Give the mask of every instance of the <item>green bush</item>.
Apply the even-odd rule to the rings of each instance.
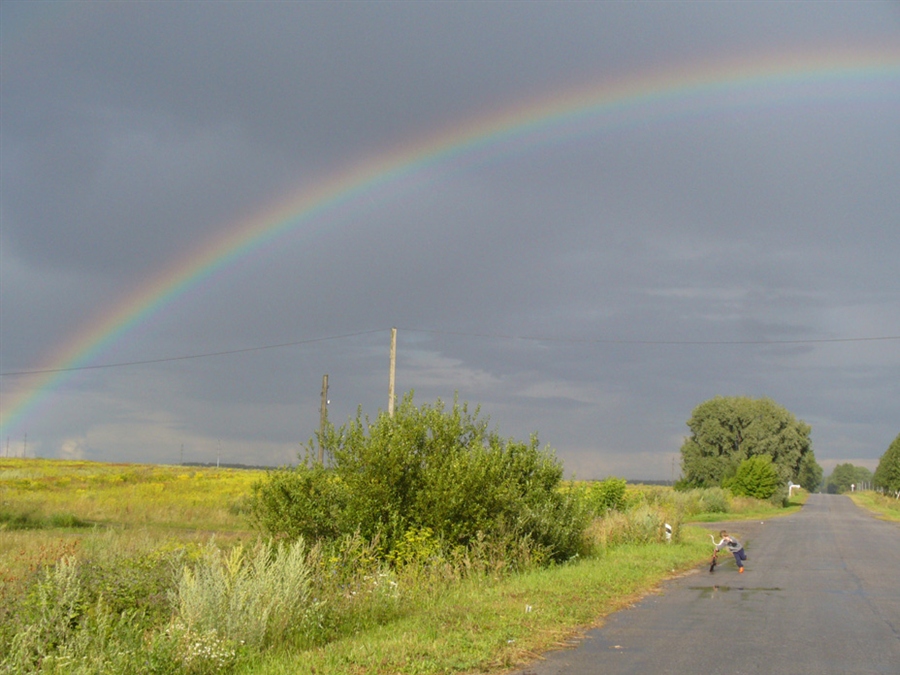
[[[626,496],[627,484],[626,480],[614,477],[610,477],[602,481],[591,484],[586,491],[585,497],[589,509],[594,516],[602,516],[610,511],[622,510],[626,502]]]
[[[184,670],[174,651],[171,659],[162,658],[163,651],[148,652],[145,637],[152,634],[169,619],[171,607],[166,597],[174,582],[174,564],[182,558],[180,550],[129,557],[113,553],[96,560],[80,560],[71,555],[65,555],[52,565],[41,567],[27,576],[4,583],[0,609],[0,674],[49,673],[176,673]]]
[[[139,663],[145,624],[140,610],[116,612],[84,582],[83,568],[74,556],[65,556],[53,565],[39,570],[29,586],[29,591],[19,604],[0,640],[0,674],[59,673],[81,674],[135,672],[149,672]]]
[[[688,491],[688,498],[696,500],[696,509],[691,515],[702,513],[727,513],[731,510],[727,492],[720,488],[707,488]]]
[[[348,635],[352,635],[371,626],[384,624],[398,616],[403,598],[396,574],[381,557],[377,542],[366,541],[357,533],[314,547],[310,552],[310,566],[317,571],[312,580],[311,597],[321,600],[315,622],[307,621],[305,634],[295,636],[295,643],[311,647]],[[413,541],[403,553],[409,555],[406,571],[425,568],[427,563],[411,561],[430,547],[430,536],[423,532],[420,538],[412,537]]]
[[[308,465],[304,463],[292,469],[281,469],[269,473],[264,481],[254,484],[249,506],[251,517],[257,527],[275,536],[293,538],[303,537],[312,540],[337,538],[343,530],[342,520],[346,512],[347,500],[347,489],[337,475],[318,464]]]
[[[634,501],[633,507],[643,503],[661,507],[676,514],[682,518],[687,518],[704,513],[728,513],[731,508],[728,493],[721,488],[698,488],[683,490],[655,487],[651,488],[646,487],[637,493],[637,498],[633,496],[626,496],[626,502]]]
[[[781,482],[778,472],[769,455],[757,455],[742,461],[739,466],[735,475],[723,482],[723,487],[732,491],[735,495],[751,497],[764,500],[772,498],[777,492]]]
[[[115,556],[105,559],[83,561],[80,566],[80,577],[90,602],[96,602],[102,596],[105,607],[114,614],[137,611],[147,625],[151,625],[167,619],[172,610],[169,593],[176,580],[176,573],[181,563],[182,551],[177,550],[167,553],[153,552],[149,554],[133,556]]]
[[[579,552],[588,516],[580,500],[570,492],[561,491],[562,465],[549,450],[540,450],[536,436],[527,443],[501,438],[463,404],[455,402],[448,410],[440,400],[434,405],[414,406],[411,393],[399,404],[392,417],[382,412],[374,422],[360,413],[339,429],[330,426],[319,436],[333,462],[329,469],[316,464],[272,473],[255,488],[252,508],[255,520],[268,534],[332,539],[358,531],[365,540],[378,541],[387,555],[406,540],[407,532],[430,531],[446,550],[471,544],[479,535],[506,541],[529,540],[554,560],[564,560]]]
[[[0,509],[0,530],[27,530],[61,528],[81,528],[88,527],[92,525],[70,514],[52,514],[46,517],[30,512],[15,512],[8,509]]]
[[[86,596],[78,572],[78,565],[74,556],[65,556],[54,565],[43,570],[23,609],[24,617],[20,630],[13,638],[9,653],[13,660],[27,670],[37,666],[48,656],[54,654],[58,648],[66,643],[77,630],[86,608]]]

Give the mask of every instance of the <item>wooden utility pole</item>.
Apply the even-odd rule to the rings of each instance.
[[[320,433],[319,442],[318,461],[320,465],[324,465],[324,443],[327,419],[328,391],[328,375],[324,374],[322,382],[321,402],[320,413]]]
[[[397,330],[394,326],[391,330],[390,359],[389,382],[389,392],[388,411],[389,417],[393,417],[394,412],[395,394],[395,376],[396,354],[396,344]]]

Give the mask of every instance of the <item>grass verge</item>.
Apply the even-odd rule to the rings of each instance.
[[[501,672],[537,659],[542,652],[565,646],[568,641],[601,622],[603,617],[629,605],[658,586],[663,580],[696,567],[709,556],[708,534],[699,528],[684,528],[680,544],[627,545],[615,548],[601,557],[509,577],[486,585],[484,580],[464,582],[437,597],[423,598],[402,618],[321,647],[304,651],[282,650],[245,663],[238,671],[245,675],[313,674],[321,675],[354,674],[418,674],[474,672]]]
[[[804,490],[798,490],[788,501],[786,506],[782,507],[773,505],[766,501],[748,498],[733,498],[728,512],[705,512],[692,515],[686,517],[687,522],[706,523],[726,521],[756,520],[787,516],[799,511],[805,503],[809,494]]]
[[[877,515],[880,519],[893,522],[900,522],[900,500],[889,497],[870,491],[849,493],[848,496],[859,506]]]

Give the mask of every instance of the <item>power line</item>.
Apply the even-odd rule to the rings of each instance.
[[[202,358],[237,354],[288,347],[341,339],[380,332],[385,329],[373,329],[366,331],[278,344],[260,346],[224,351],[210,352],[180,356],[92,365],[61,368],[20,371],[0,373],[0,377],[55,373],[97,369],[103,369],[170,362]]]
[[[891,336],[781,340],[657,340],[594,338],[574,338],[452,331],[430,329],[402,328],[406,332],[465,337],[555,343],[586,344],[686,346],[771,345],[791,345],[888,341],[900,340],[900,336]],[[266,345],[239,349],[160,358],[61,368],[17,371],[0,373],[0,377],[7,377],[125,367],[161,363],[254,352],[335,340],[383,332],[388,329],[373,329],[359,332],[270,345]]]
[[[407,332],[412,332],[469,337],[543,342],[636,345],[700,345],[704,346],[717,345],[785,345],[862,342],[900,340],[900,336],[859,337],[851,338],[835,338],[780,340],[688,340],[681,341],[673,340],[653,340],[598,338],[567,338],[555,337],[463,332],[408,328],[402,328]]]

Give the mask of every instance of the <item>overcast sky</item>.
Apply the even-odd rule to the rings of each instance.
[[[820,91],[801,79],[646,101],[609,116],[559,124],[428,163],[347,203],[296,223],[271,244],[239,258],[142,319],[81,365],[159,362],[71,372],[58,380],[26,414],[7,420],[1,454],[142,462],[213,461],[276,465],[291,462],[318,426],[322,375],[329,374],[330,420],[341,424],[358,409],[372,416],[387,406],[390,327],[398,326],[397,393],[414,390],[417,404],[458,398],[480,408],[501,435],[525,439],[533,433],[557,452],[569,476],[671,479],[692,408],[714,395],[768,396],[811,425],[815,454],[826,471],[846,460],[872,469],[900,429],[900,4],[893,2],[568,3],[4,2],[0,6],[0,178],[0,371],[10,373],[58,367],[57,355],[176,262],[322,181],[461,133],[461,129],[623,82],[684,79],[733,63],[752,70],[872,53],[895,65],[891,78],[826,77]],[[41,383],[30,375],[0,377],[0,403],[9,407]],[[293,346],[212,355],[288,343]]]

